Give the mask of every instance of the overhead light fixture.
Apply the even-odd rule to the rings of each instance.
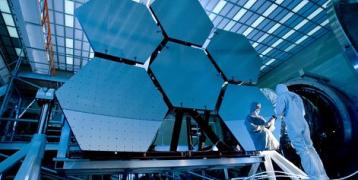
[[[17,38],[19,38],[17,31],[15,27],[7,26],[6,26],[9,33],[10,37]]]
[[[277,40],[274,44],[273,43],[271,47],[277,47],[282,41],[283,43],[283,39],[281,39]]]
[[[265,18],[262,16],[261,16],[255,20],[252,24],[251,27],[256,28]]]
[[[213,13],[212,12],[209,16],[209,17],[212,22],[217,15]]]
[[[243,7],[243,8],[238,11],[234,17],[233,20],[237,21],[241,19],[241,17],[243,17],[247,11],[247,9],[249,9],[253,6],[256,1],[257,0],[248,0]]]
[[[240,9],[236,14],[233,19],[233,20],[237,21],[241,19],[241,17],[248,11],[245,9]]]
[[[7,0],[0,0],[0,9],[2,12],[11,13]]]
[[[323,8],[319,8],[317,9],[306,18],[310,20],[312,19],[317,16],[317,15],[323,11]]]
[[[328,24],[329,22],[328,18],[327,20],[326,20],[320,24],[322,25],[320,26],[324,26]]]
[[[235,24],[236,22],[232,20],[225,26],[224,30],[225,30],[229,31]]]
[[[278,24],[276,24],[268,30],[268,33],[271,34],[278,29],[281,25],[277,23]]]
[[[73,57],[69,56],[66,56],[66,64],[68,64],[72,65],[73,63]]]
[[[304,25],[309,21],[305,19],[302,21],[293,28],[296,30],[297,30],[304,26]]]
[[[266,68],[266,66],[264,65],[260,67],[260,70],[262,70]]]
[[[265,55],[270,52],[273,48],[272,47],[268,47],[262,54],[263,55]]]
[[[68,14],[73,15],[74,13],[74,2],[69,0],[65,0],[65,13]]]
[[[289,51],[297,45],[295,44],[290,45],[287,49],[286,47],[285,51],[288,52]]]
[[[268,17],[278,6],[279,5],[273,4],[267,9],[266,10],[263,14],[263,16]]]
[[[243,33],[244,36],[248,36],[248,34],[250,34],[253,30],[253,28],[252,27],[248,27]]]
[[[253,6],[256,1],[257,0],[248,0],[244,6],[244,8],[249,9]]]
[[[290,31],[285,34],[285,35],[281,38],[286,39],[290,36],[296,31],[292,29]]]
[[[322,5],[323,8],[327,8],[327,7],[331,0],[327,0],[327,2]]]
[[[257,41],[259,43],[266,39],[269,35],[270,34],[265,33],[264,35],[260,37]]]
[[[15,28],[15,24],[13,18],[11,14],[3,13],[1,13],[3,17],[5,24],[9,26],[14,26]]]
[[[296,41],[296,44],[299,44],[308,38],[308,36],[306,35],[300,38],[300,39]]]
[[[320,29],[321,29],[321,26],[318,26],[316,27],[309,32],[308,31],[307,35],[311,36]]]
[[[74,27],[74,16],[65,14],[65,25],[68,27]]]
[[[282,18],[279,22],[282,24],[284,23],[295,14],[291,12],[289,12],[289,13],[285,15],[286,16]]]
[[[309,1],[307,0],[302,0],[292,11],[296,13],[297,12],[303,8]]]
[[[227,2],[223,0],[220,0],[216,5],[213,10],[213,13],[219,14],[219,13],[223,8],[225,6]]]
[[[66,38],[66,47],[69,48],[73,48],[73,39],[69,38]]]
[[[271,64],[275,61],[276,61],[276,59],[272,59],[270,60],[266,63],[264,64],[267,66]]]

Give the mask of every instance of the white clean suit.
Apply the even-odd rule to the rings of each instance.
[[[292,92],[288,91],[287,85],[279,84],[276,87],[277,96],[275,111],[277,117],[284,117],[287,128],[287,132],[293,146],[297,153],[300,157],[302,165],[305,171],[311,179],[318,179],[320,180],[329,179],[326,173],[321,160],[313,145],[312,141],[310,137],[310,132],[309,127],[304,117],[305,113],[303,102],[301,98],[296,94]]]

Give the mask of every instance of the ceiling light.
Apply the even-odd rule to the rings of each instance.
[[[263,55],[265,55],[270,52],[273,48],[271,47],[267,48],[262,54]]]
[[[296,44],[299,44],[308,38],[308,36],[306,35],[300,38],[300,39],[296,41]]]
[[[303,26],[309,21],[305,19],[302,21],[293,28],[296,30],[297,30],[301,28]]]
[[[234,17],[233,20],[238,21],[240,18],[241,20],[241,17],[248,11],[245,9],[240,9]]]
[[[0,9],[2,12],[11,13],[10,10],[7,0],[0,0]]]
[[[319,26],[316,27],[309,32],[308,31],[307,35],[311,36],[320,29],[322,28]]]
[[[289,51],[297,45],[295,44],[290,45],[287,49],[286,47],[285,51],[288,52]]]
[[[229,31],[235,24],[236,22],[232,20],[225,26],[224,30],[225,30]]]
[[[306,18],[310,20],[312,19],[318,15],[319,13],[323,11],[323,9],[321,8],[319,8],[317,9]]]
[[[308,0],[304,0],[302,1],[291,11],[296,12],[297,12],[305,6],[309,1]]]
[[[276,61],[276,59],[272,59],[270,60],[266,63],[264,64],[267,66],[271,64],[275,61]]]
[[[246,36],[252,32],[253,30],[254,29],[250,27],[246,29],[243,33],[244,36]]]
[[[290,36],[296,31],[292,29],[293,30],[291,30],[285,34],[285,35],[281,38],[286,39]]]
[[[213,13],[219,14],[219,13],[223,8],[225,6],[227,2],[222,0],[218,2],[213,10]]]

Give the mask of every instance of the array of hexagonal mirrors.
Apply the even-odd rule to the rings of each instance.
[[[213,26],[198,1],[188,0],[175,1],[175,7],[172,1],[166,0],[156,0],[149,7],[129,0],[92,0],[76,9],[75,13],[95,52],[96,58],[89,63],[71,79],[58,90],[56,94],[71,128],[82,150],[97,151],[143,152],[147,151],[168,111],[172,108],[189,108],[199,110],[210,110],[218,113],[231,130],[239,142],[246,142],[249,137],[236,128],[245,129],[237,125],[243,124],[243,120],[249,112],[250,103],[258,101],[264,104],[264,116],[272,115],[272,106],[257,87],[237,85],[230,82],[241,82],[250,83],[257,81],[261,60],[244,36],[227,31],[219,30],[212,32]],[[227,86],[221,108],[215,110],[219,94]],[[140,65],[149,64],[148,69],[124,63],[113,61],[132,62]],[[207,49],[203,47],[211,33],[213,35]]]

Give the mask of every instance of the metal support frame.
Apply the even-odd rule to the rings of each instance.
[[[15,177],[15,180],[23,180],[27,179],[32,180],[39,179],[40,176],[41,162],[44,154],[46,141],[46,135],[42,134],[35,134],[32,139],[31,143],[29,147],[29,150],[18,172]]]
[[[0,174],[1,174],[6,171],[12,167],[18,162],[25,157],[28,151],[28,145],[26,146],[12,155],[8,157],[3,161],[0,164]]]
[[[62,159],[63,165],[59,170],[63,170],[64,173],[69,175],[71,174],[75,175],[90,174],[103,174],[130,173],[159,173],[179,171],[191,171],[195,169],[220,169],[232,167],[237,167],[250,165],[256,163],[260,163],[264,160],[262,156],[252,156],[250,157],[229,158],[207,159],[188,159],[166,160],[108,160],[98,161],[71,159]]]
[[[203,119],[199,113],[195,111],[191,111],[190,113],[191,115],[196,121],[199,125],[200,127],[203,131],[214,144],[215,145],[216,145],[220,152],[223,152],[234,151],[234,148],[231,147],[225,144],[224,142],[220,141],[220,140],[209,125],[208,122],[208,117],[207,120]]]
[[[293,174],[297,176],[297,178],[293,177],[291,178],[294,179],[306,179],[308,178],[307,174],[297,167],[291,162],[289,161],[276,151],[266,151],[261,153],[263,154],[263,155],[273,161],[284,171],[290,174]]]
[[[177,147],[179,142],[180,133],[183,119],[184,113],[183,111],[179,110],[178,110],[175,115],[175,121],[174,123],[172,137],[170,147],[170,151],[177,151]]]
[[[45,92],[43,90],[39,90],[38,95],[42,95],[39,97],[37,97],[39,102],[43,103],[39,122],[37,134],[33,135],[31,142],[28,146],[23,147],[19,152],[10,157],[10,161],[11,159],[13,164],[20,160],[23,156],[22,155],[20,159],[20,153],[26,150],[26,156],[17,173],[15,177],[16,180],[31,179],[39,179],[42,159],[44,155],[46,144],[46,137],[45,133],[48,119],[49,119],[51,98],[52,96],[47,97],[40,93]]]
[[[185,120],[186,124],[186,131],[187,135],[188,149],[189,151],[193,150],[192,134],[190,133],[192,133],[191,130],[192,127],[191,122],[191,117],[187,116],[186,116]]]
[[[64,124],[62,128],[60,139],[59,145],[58,147],[57,158],[65,158],[68,150],[68,148],[70,137],[70,129],[69,125],[67,121],[64,121]]]
[[[47,119],[49,115],[49,105],[48,103],[44,103],[42,107],[41,114],[39,122],[38,129],[37,133],[40,134],[44,134],[44,133],[46,130],[47,123]]]
[[[274,171],[274,170],[271,158],[270,157],[267,153],[264,157],[265,161],[264,162],[265,168],[267,172],[268,176],[267,179],[271,180],[275,180],[276,178]]]
[[[11,79],[10,80],[7,86],[5,96],[1,105],[0,112],[0,117],[3,117],[3,113],[7,110],[5,108],[7,107],[9,99],[10,99],[12,92],[12,88],[14,80],[17,77],[18,71],[22,62],[22,58],[23,57],[19,56],[15,67],[12,73]],[[24,51],[23,50],[22,48],[20,54]]]

